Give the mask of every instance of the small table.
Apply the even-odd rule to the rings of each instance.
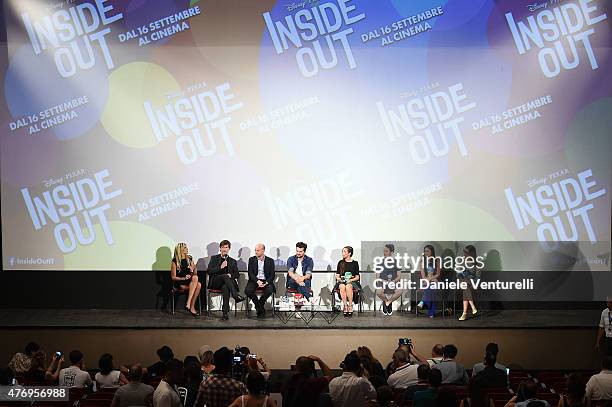
[[[293,318],[297,315],[297,318],[303,320],[307,326],[317,315],[323,318],[327,324],[332,324],[335,319],[337,318],[340,313],[329,306],[321,305],[305,304],[298,307],[294,307],[292,303],[290,307],[285,307],[281,308],[279,304],[274,304],[274,315],[285,325]]]

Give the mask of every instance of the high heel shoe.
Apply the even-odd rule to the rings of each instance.
[[[194,317],[195,317],[199,316],[199,313],[197,312],[192,312],[189,308],[189,313]]]
[[[459,319],[459,321],[465,321],[467,319],[467,315],[466,313],[462,313],[462,314]]]
[[[472,315],[476,315],[478,311],[476,308],[472,308]]]

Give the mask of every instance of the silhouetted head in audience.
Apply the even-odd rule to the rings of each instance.
[[[376,389],[377,393],[377,401],[379,406],[384,407],[389,406],[394,399],[393,391],[391,387],[387,385],[382,385]]]
[[[487,353],[491,353],[496,356],[497,356],[499,352],[499,348],[498,344],[494,343],[489,343],[486,345],[485,352]]]
[[[4,368],[0,368],[0,386],[11,386],[15,384],[15,375],[12,369],[8,367],[2,367]]]
[[[113,361],[113,357],[110,353],[105,353],[100,357],[99,362],[99,366],[100,372],[102,375],[106,375],[110,373],[110,372],[114,370]]]
[[[428,382],[430,387],[433,388],[439,388],[442,382],[442,374],[440,370],[436,369],[430,369],[428,376]]]
[[[131,366],[129,370],[128,371],[128,379],[132,382],[142,382],[143,372],[141,365],[137,364],[132,366]]]
[[[431,369],[429,365],[427,364],[420,364],[417,368],[417,373],[418,381],[421,383],[427,383],[428,381],[429,373]]]
[[[488,352],[485,355],[484,361],[484,365],[486,366],[495,367],[496,361],[496,354],[495,354]]]
[[[401,349],[397,349],[393,354],[392,358],[395,369],[407,364],[409,361],[408,357],[405,351]]]
[[[313,376],[315,372],[315,365],[314,360],[306,356],[299,356],[295,363],[295,371],[298,373],[308,377]]]
[[[582,400],[585,394],[586,386],[586,382],[585,377],[582,373],[573,372],[568,376],[567,383],[567,396],[571,399],[569,400],[577,403]]]
[[[612,297],[608,297],[606,304],[607,304],[607,308],[611,311],[612,311]]]
[[[432,349],[432,354],[431,352],[432,357],[436,358],[439,357],[443,357],[444,355],[444,346],[441,344],[436,344]]]
[[[457,407],[457,398],[456,393],[454,389],[450,387],[442,387],[438,389],[437,398],[435,402],[435,407]],[[436,368],[431,370],[437,370]],[[469,406],[472,406],[471,402]]]
[[[26,345],[25,349],[25,353],[26,355],[31,357],[34,353],[40,350],[40,346],[38,343],[34,342],[30,342]]]
[[[160,348],[156,352],[161,362],[165,363],[170,360],[174,358],[174,355],[172,350],[169,346],[165,345]]]
[[[223,347],[214,352],[214,362],[215,368],[214,373],[224,375],[229,375],[231,372],[233,357],[233,352],[226,347]]]
[[[470,400],[470,407],[489,407],[489,404],[486,392],[485,391],[485,385],[480,378],[472,377],[468,385],[468,393]]]
[[[607,370],[612,370],[612,356],[607,356],[602,359],[602,364],[601,362],[602,369]]]
[[[189,383],[193,384],[202,382],[203,377],[201,367],[198,357],[194,356],[186,356],[183,362],[184,374],[184,383]]]
[[[459,351],[455,345],[450,344],[445,346],[444,347],[443,355],[445,359],[454,359]]]
[[[74,350],[69,353],[69,358],[71,365],[77,366],[81,369],[83,369],[84,368],[83,353],[78,350]]]
[[[344,359],[341,365],[343,371],[347,372],[351,372],[359,375],[362,370],[361,360],[355,351],[347,354]]]
[[[166,382],[172,385],[182,383],[183,375],[183,364],[180,360],[172,358],[166,362],[166,372],[164,378]]]
[[[528,381],[524,383],[523,388],[523,395],[526,401],[527,400],[532,399],[536,397],[538,389],[539,384],[532,381]]]
[[[250,395],[262,395],[266,393],[266,381],[263,375],[258,371],[252,371],[248,373],[246,381],[246,386]]]

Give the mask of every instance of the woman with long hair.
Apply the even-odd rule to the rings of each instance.
[[[359,271],[359,265],[357,261],[352,259],[353,253],[353,248],[350,246],[345,246],[342,250],[342,260],[339,261],[337,267],[336,280],[337,282],[334,288],[334,292],[338,291],[341,298],[344,316],[352,316],[353,312],[353,292],[355,291],[359,294],[361,289]]]
[[[260,372],[256,371],[253,371],[248,373],[246,380],[246,386],[248,391],[248,395],[243,395],[234,400],[230,407],[275,407],[276,403],[266,394],[266,389],[267,385],[266,380]]]
[[[184,243],[178,243],[175,248],[173,258],[171,264],[171,278],[176,289],[188,290],[188,296],[185,308],[191,313],[194,317],[198,315],[195,308],[195,303],[199,296],[201,288],[201,284],[198,280],[197,272],[195,264],[192,258],[188,253],[188,246]]]
[[[368,372],[370,377],[377,376],[384,378],[386,377],[384,369],[381,363],[375,358],[370,349],[366,346],[361,346],[357,348],[357,354],[362,361],[362,363]]]
[[[421,274],[421,279],[430,282],[437,282],[437,281],[441,274],[441,265],[439,260],[435,254],[435,248],[431,245],[426,245],[423,250],[420,274]],[[423,298],[417,306],[420,308],[427,307],[428,313],[428,317],[433,318],[435,315],[436,310],[435,297],[435,289],[429,288],[424,289]]]
[[[471,305],[472,315],[476,315],[477,313],[473,298],[473,289],[471,280],[477,277],[477,269],[475,263],[477,256],[475,246],[471,245],[467,245],[463,250],[463,254],[465,259],[464,264],[467,262],[473,265],[469,268],[465,268],[462,273],[459,273],[459,277],[462,282],[466,283],[466,288],[462,290],[463,304],[463,312],[459,319],[461,321],[467,320],[467,315],[468,305]]]

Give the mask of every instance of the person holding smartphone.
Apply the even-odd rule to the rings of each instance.
[[[178,243],[175,248],[173,258],[171,264],[171,278],[176,289],[188,290],[188,297],[185,308],[190,312],[192,316],[197,316],[198,314],[195,308],[195,303],[199,295],[201,288],[201,284],[198,280],[197,272],[195,264],[192,258],[188,253],[188,246],[184,243]]]
[[[359,265],[357,261],[352,259],[353,253],[353,248],[350,246],[345,246],[342,250],[342,260],[339,261],[337,266],[336,281],[337,282],[334,288],[334,292],[338,291],[341,298],[344,316],[352,316],[353,310],[354,290],[359,294],[361,289],[359,271]]]

